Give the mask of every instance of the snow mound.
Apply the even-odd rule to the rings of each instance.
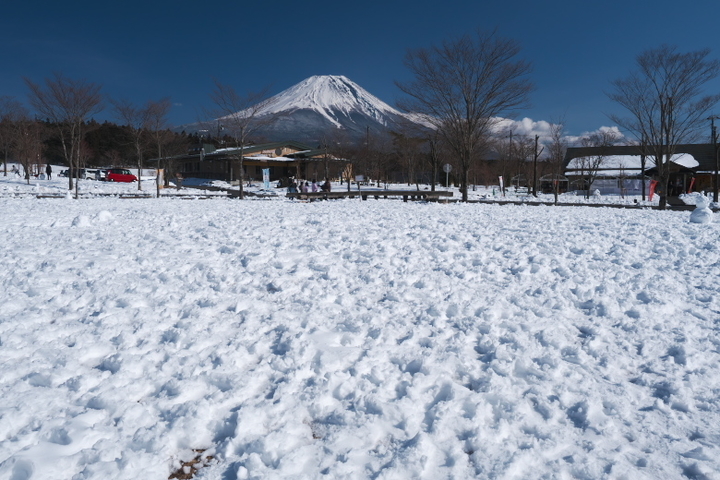
[[[92,223],[90,219],[87,215],[77,215],[72,221],[71,225],[74,227],[80,227],[78,228],[88,227],[92,225]]]
[[[108,211],[107,210],[103,210],[98,213],[95,217],[96,222],[105,223],[110,222],[114,218],[112,214]]]
[[[691,213],[690,218],[690,223],[706,224],[711,223],[713,219],[713,212],[709,209],[710,202],[706,196],[699,194],[697,194],[693,196],[694,198],[694,204],[696,205],[696,209]]]

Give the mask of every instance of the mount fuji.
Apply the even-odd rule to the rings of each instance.
[[[337,138],[344,140],[355,140],[364,138],[368,129],[374,134],[400,128],[403,124],[427,129],[415,116],[402,113],[382,101],[346,77],[333,75],[323,75],[310,77],[272,97],[267,101],[267,105],[258,114],[258,120],[264,125],[256,132],[256,136],[269,141],[278,141],[291,139],[313,144],[320,142],[324,139]],[[216,120],[222,122],[222,118]]]

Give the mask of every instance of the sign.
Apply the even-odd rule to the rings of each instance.
[[[268,168],[264,168],[266,169],[262,169],[264,188],[269,190],[270,186],[269,184],[270,178],[270,169]]]
[[[359,183],[364,181],[364,175],[356,175],[355,178],[355,182]]]
[[[443,170],[446,174],[446,182],[445,187],[448,188],[449,188],[449,173],[452,169],[452,165],[448,163],[447,163],[443,165]]]

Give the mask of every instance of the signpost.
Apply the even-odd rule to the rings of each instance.
[[[452,170],[452,165],[448,163],[447,163],[443,165],[443,170],[446,174],[446,188],[449,188],[449,174]]]

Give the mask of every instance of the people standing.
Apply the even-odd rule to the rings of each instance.
[[[288,189],[288,193],[297,193],[297,185],[292,177],[290,177],[289,180]]]
[[[315,179],[313,179],[311,187],[311,191],[314,193],[318,192],[318,187],[317,183]]]
[[[52,169],[50,164],[48,164],[47,163],[45,171],[46,169],[47,180],[51,180]]]

